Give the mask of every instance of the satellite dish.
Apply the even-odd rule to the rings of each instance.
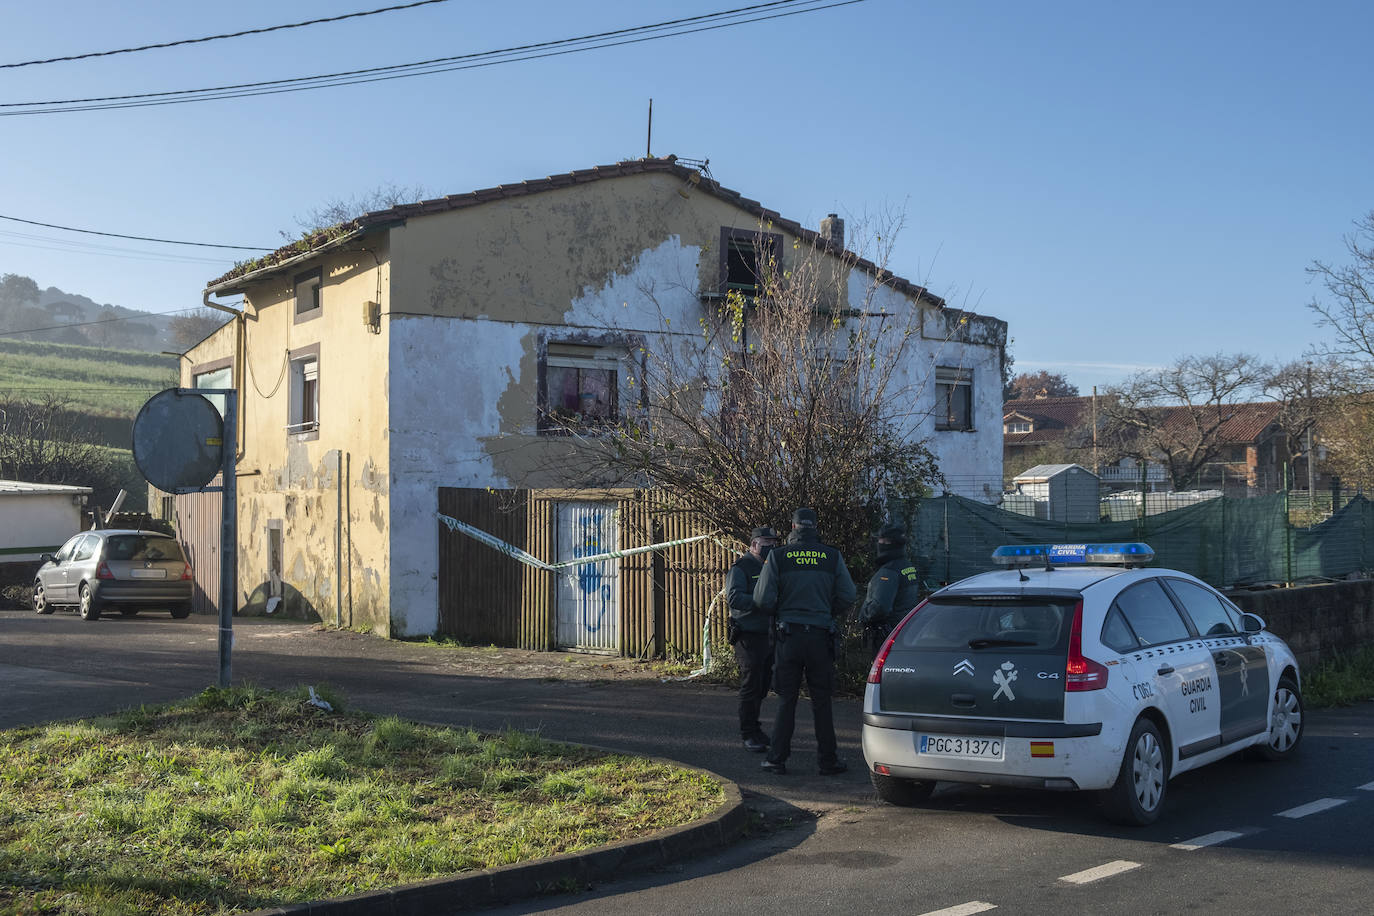
[[[181,489],[196,489],[206,486],[223,467],[223,420],[214,405],[203,395],[183,393],[177,389],[166,389],[153,396],[142,407],[133,424],[133,456],[138,469],[148,481],[160,490],[171,492]]]

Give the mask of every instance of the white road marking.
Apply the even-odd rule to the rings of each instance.
[[[1192,851],[1202,848],[1227,842],[1240,837],[1245,834],[1232,831],[1218,831],[1197,837],[1171,845],[1170,848],[1186,851]]]
[[[1374,791],[1374,782],[1370,782],[1356,788],[1362,791]]]
[[[1097,867],[1061,877],[1060,881],[1076,884],[1084,884],[1099,880],[1141,867],[1140,863],[1123,860],[1118,860]]]
[[[970,916],[998,908],[995,904],[977,901],[973,901],[955,906],[925,913],[920,916]]]
[[[1278,813],[1276,816],[1297,819],[1336,807],[1346,803],[1347,799],[1324,798],[1313,802]]]

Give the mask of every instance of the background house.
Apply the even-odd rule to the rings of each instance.
[[[684,345],[713,312],[707,307],[729,288],[748,283],[762,243],[787,265],[801,251],[843,252],[843,222],[829,218],[822,233],[805,228],[669,158],[631,161],[373,212],[235,270],[209,284],[207,295],[243,295],[243,313],[184,355],[183,384],[235,388],[240,392],[239,597],[253,611],[278,596],[287,611],[401,635],[464,632],[469,582],[440,581],[462,570],[441,570],[441,538],[459,538],[436,523],[442,493],[539,493],[508,533],[556,560],[621,545],[627,494],[601,491],[591,479],[571,488],[564,469],[578,444],[548,421],[568,413],[612,423],[636,402],[623,368],[647,349]],[[921,387],[920,434],[951,476],[951,490],[989,502],[998,496],[980,485],[1001,473],[1000,394],[1005,322],[948,309],[942,300],[905,279],[883,275],[880,307],[919,317],[920,338],[904,372]],[[507,617],[567,614],[585,622],[624,614],[622,564],[612,560],[576,582],[528,591],[547,606],[500,609]],[[212,537],[211,500],[182,496],[175,501],[181,529]],[[849,259],[837,312],[877,274],[876,264]],[[603,649],[604,638],[586,628],[580,637]]]

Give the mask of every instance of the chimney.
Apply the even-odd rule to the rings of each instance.
[[[830,247],[840,251],[844,251],[844,220],[836,214],[832,213],[820,221],[819,235],[828,242]]]

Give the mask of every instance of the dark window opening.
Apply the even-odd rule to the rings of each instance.
[[[972,418],[972,370],[937,368],[935,391],[936,398],[935,411],[935,429],[940,430],[969,430],[973,429]]]

